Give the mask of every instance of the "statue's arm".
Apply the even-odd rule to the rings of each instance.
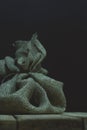
[[[7,67],[9,72],[19,72],[19,68],[15,65],[15,61],[12,57],[8,56],[5,57],[5,61],[6,67]]]

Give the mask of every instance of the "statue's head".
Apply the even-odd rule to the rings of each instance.
[[[19,67],[24,70],[27,70],[29,65],[29,47],[30,41],[24,41],[18,40],[20,41],[16,41],[15,44],[16,50],[15,54],[16,62]]]
[[[41,44],[40,46],[40,43],[38,39],[37,38],[37,34],[33,34],[33,35],[30,41],[23,41],[19,40],[14,43],[16,49],[15,56],[17,66],[21,67],[19,68],[25,71],[29,71],[29,68],[32,63],[34,63],[34,60],[36,60],[36,56],[38,52],[43,53],[43,50],[46,54],[45,49],[44,50]],[[38,48],[39,46],[39,50]]]

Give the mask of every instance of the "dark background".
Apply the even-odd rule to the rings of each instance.
[[[48,69],[50,77],[51,77],[57,80],[64,82],[64,90],[67,100],[67,111],[81,111],[86,112],[87,110],[87,56],[87,46],[86,48],[87,40],[87,1],[85,0],[79,0],[81,1],[73,0],[20,0],[1,0],[0,3],[0,58],[3,58],[7,55],[13,55],[14,50],[12,47],[12,43],[16,40],[29,40],[34,32],[37,32],[39,36],[39,39],[42,43],[46,49],[48,54],[47,57],[44,62],[44,67]]]

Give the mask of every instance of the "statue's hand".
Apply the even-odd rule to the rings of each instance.
[[[5,62],[9,72],[19,72],[20,71],[19,68],[15,65],[15,61],[12,57],[8,56],[5,57]]]

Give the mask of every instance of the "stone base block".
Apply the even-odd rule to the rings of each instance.
[[[72,117],[64,115],[17,115],[16,117],[19,125],[17,126],[19,126],[19,130],[29,130],[27,129],[34,130],[82,130],[82,122],[81,118],[76,117]]]
[[[0,130],[16,130],[16,121],[14,117],[10,115],[0,115]]]
[[[7,115],[0,115],[0,130],[87,130],[87,113],[74,112],[70,113],[71,112],[66,112],[62,114],[51,114],[35,115],[13,115],[15,116]]]

